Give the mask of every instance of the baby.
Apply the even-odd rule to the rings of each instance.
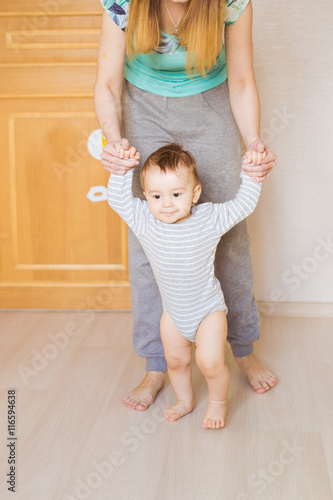
[[[220,284],[214,274],[214,261],[216,249],[222,235],[250,214],[255,209],[262,187],[242,171],[240,175],[242,182],[235,199],[222,203],[202,203],[195,207],[202,190],[194,157],[178,145],[171,143],[160,148],[148,157],[140,173],[141,183],[146,201],[132,197],[132,184],[133,168],[124,175],[110,175],[107,191],[108,203],[122,217],[138,238],[151,265],[161,296],[163,308],[160,327],[169,377],[177,399],[175,404],[164,410],[164,416],[169,421],[174,421],[191,412],[195,405],[191,377],[192,342],[196,344],[196,361],[207,382],[209,395],[206,411],[202,421],[203,427],[216,429],[224,426],[227,412],[227,394],[229,383],[229,372],[224,360],[224,352],[227,333],[226,306]],[[134,157],[137,151],[133,147],[125,153],[119,145],[116,150],[124,157]],[[249,159],[252,153],[246,153]]]

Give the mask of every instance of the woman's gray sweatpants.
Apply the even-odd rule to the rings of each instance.
[[[227,81],[205,92],[191,96],[181,97],[164,97],[141,90],[125,81],[122,102],[124,134],[140,153],[140,167],[153,151],[166,143],[176,141],[181,143],[184,149],[188,150],[195,156],[203,189],[200,202],[223,202],[234,197],[240,184],[241,152],[239,132],[231,111]],[[259,321],[258,312],[252,289],[253,284],[252,267],[246,221],[244,220],[223,236],[217,248],[215,264],[216,275],[220,282],[228,309],[228,339],[235,357],[244,357],[253,351],[253,342],[259,338]],[[146,371],[166,371],[166,363],[160,336],[159,324],[162,311],[161,298],[152,271],[145,255],[137,239],[128,228],[129,268],[132,307],[134,320],[133,343],[135,351],[138,355],[146,358]],[[139,167],[135,167],[133,189],[134,196],[143,198],[139,177]]]

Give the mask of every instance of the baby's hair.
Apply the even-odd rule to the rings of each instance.
[[[190,152],[183,150],[179,144],[175,143],[169,143],[159,148],[148,157],[143,166],[140,173],[140,179],[142,188],[144,189],[144,182],[146,174],[152,166],[158,166],[162,172],[166,173],[167,171],[178,172],[180,168],[185,168],[189,170],[194,179],[195,185],[201,185],[201,182],[198,173],[196,162],[194,157]]]

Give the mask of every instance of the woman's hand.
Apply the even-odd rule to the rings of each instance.
[[[124,138],[110,142],[103,148],[103,152],[101,156],[103,165],[105,169],[112,174],[121,175],[125,174],[128,170],[138,165],[139,163],[140,153],[137,152],[135,147],[130,147],[128,139]]]
[[[263,182],[266,178],[267,174],[276,166],[276,155],[270,150],[265,147],[263,140],[259,138],[251,144],[249,145],[248,150],[242,160],[243,165],[242,166],[243,170],[255,181],[259,183]],[[248,166],[249,163],[252,163],[252,166]]]

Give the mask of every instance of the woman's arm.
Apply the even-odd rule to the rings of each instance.
[[[124,149],[128,150],[129,146],[127,139],[122,139],[121,132],[121,92],[126,52],[126,41],[125,34],[115,23],[105,11],[102,18],[102,26],[99,49],[97,74],[94,92],[94,102],[96,115],[108,144],[105,147],[102,156],[102,163],[105,169],[112,173],[124,173],[130,168],[138,164],[138,162],[123,160],[115,148],[115,144],[121,142]]]
[[[226,25],[225,30],[225,43],[229,90],[231,107],[237,124],[247,148],[256,150],[259,153],[257,163],[262,165],[255,167],[247,168],[247,173],[257,181],[263,181],[268,172],[270,172],[275,165],[275,161],[276,157],[274,153],[266,149],[267,156],[263,161],[261,154],[265,149],[263,142],[260,138],[260,107],[259,98],[254,76],[253,63],[252,22],[252,5],[250,1],[244,11],[236,22],[231,25]]]

